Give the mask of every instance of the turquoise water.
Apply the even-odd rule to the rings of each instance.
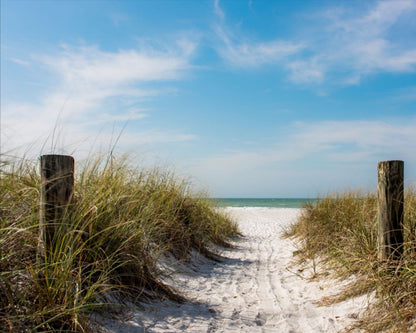
[[[317,199],[303,198],[216,198],[214,199],[220,207],[259,207],[282,208],[301,208],[305,203],[310,202],[314,203]]]

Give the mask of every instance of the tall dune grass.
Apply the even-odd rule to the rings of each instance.
[[[56,230],[52,248],[41,261],[36,259],[39,227],[39,198],[40,180],[38,164],[23,160],[19,162],[3,160],[1,165],[0,208],[0,327],[6,332],[84,332],[93,329],[90,319],[93,312],[116,310],[122,300],[136,301],[151,297],[166,297],[179,301],[183,300],[183,296],[161,282],[165,272],[157,264],[161,255],[169,253],[179,260],[187,259],[192,248],[208,256],[213,256],[209,245],[216,244],[227,246],[227,239],[238,231],[236,225],[212,207],[208,200],[195,195],[187,182],[179,180],[169,173],[154,169],[149,171],[141,170],[130,167],[126,159],[110,162],[104,158],[98,158],[76,166],[75,194],[70,207]]]
[[[375,194],[364,194],[357,192],[331,195],[305,207],[300,219],[293,225],[286,235],[300,237],[302,260],[321,258],[341,277],[355,276],[354,283],[332,300],[337,301],[353,296],[375,291],[377,296],[377,301],[366,313],[363,320],[357,325],[369,332],[406,332],[416,330],[416,313],[416,194],[414,190],[408,189],[405,194],[404,231],[405,240],[404,249],[404,254],[400,262],[379,262],[377,258],[377,198]]]

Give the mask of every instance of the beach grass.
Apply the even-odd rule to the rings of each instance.
[[[75,191],[70,207],[56,227],[52,248],[41,259],[37,255],[39,228],[39,212],[40,180],[38,161],[18,160],[9,160],[2,156],[0,181],[0,327],[6,332],[80,332],[93,331],[96,326],[92,320],[92,314],[102,311],[116,315],[121,311],[125,301],[134,302],[151,298],[168,298],[181,302],[185,297],[161,281],[168,273],[158,264],[163,256],[169,256],[178,260],[189,260],[191,251],[195,250],[209,257],[215,257],[212,245],[229,246],[228,239],[238,232],[236,224],[216,209],[208,199],[193,191],[190,183],[160,169],[143,170],[132,167],[127,158],[116,159],[104,157],[93,158],[76,166]]]
[[[332,301],[341,301],[347,298],[373,292],[376,296],[374,301],[356,326],[368,332],[410,332],[415,329],[416,314],[416,192],[413,188],[405,191],[404,208],[404,254],[399,262],[386,261],[380,262],[377,258],[377,236],[378,232],[377,211],[377,197],[375,193],[350,192],[334,194],[320,199],[314,204],[307,204],[304,208],[300,219],[286,232],[286,236],[295,236],[300,238],[300,260],[321,260],[341,278],[345,279],[353,276],[352,283],[336,296],[332,297]]]

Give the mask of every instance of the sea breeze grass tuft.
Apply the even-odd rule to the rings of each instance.
[[[367,311],[364,318],[356,325],[369,332],[410,332],[415,330],[416,314],[416,191],[409,189],[405,192],[404,233],[404,253],[399,263],[379,262],[377,258],[377,198],[375,194],[363,194],[356,192],[332,195],[305,206],[301,217],[291,228],[286,235],[299,237],[302,241],[300,250],[303,260],[320,258],[325,260],[340,277],[356,276],[355,283],[335,298],[339,300],[373,291],[376,292],[377,300],[373,306]]]
[[[171,174],[159,170],[143,171],[130,167],[125,158],[118,161],[98,158],[76,167],[75,192],[70,208],[56,229],[53,248],[43,260],[36,259],[39,228],[39,200],[40,178],[37,164],[23,160],[19,162],[3,160],[1,165],[0,208],[0,328],[6,332],[84,332],[92,329],[90,315],[102,309],[106,311],[119,310],[114,306],[122,300],[135,301],[146,298],[165,297],[181,301],[183,297],[161,282],[165,272],[157,264],[161,255],[169,253],[179,260],[186,259],[192,249],[212,257],[212,244],[228,246],[227,240],[238,232],[237,227],[231,220],[217,211],[209,201],[193,194],[188,183],[178,180]]]

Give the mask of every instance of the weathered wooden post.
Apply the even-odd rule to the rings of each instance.
[[[399,260],[403,252],[403,218],[404,196],[404,182],[403,177],[404,161],[394,161],[383,161],[378,163],[378,225],[379,229],[378,238],[378,258],[382,260],[388,259]]]
[[[64,155],[42,155],[40,161],[41,180],[40,203],[40,224],[39,237],[38,256],[43,257],[51,249],[54,239],[58,224],[62,223],[62,219],[66,212],[72,198],[74,189],[74,161],[73,157]]]

